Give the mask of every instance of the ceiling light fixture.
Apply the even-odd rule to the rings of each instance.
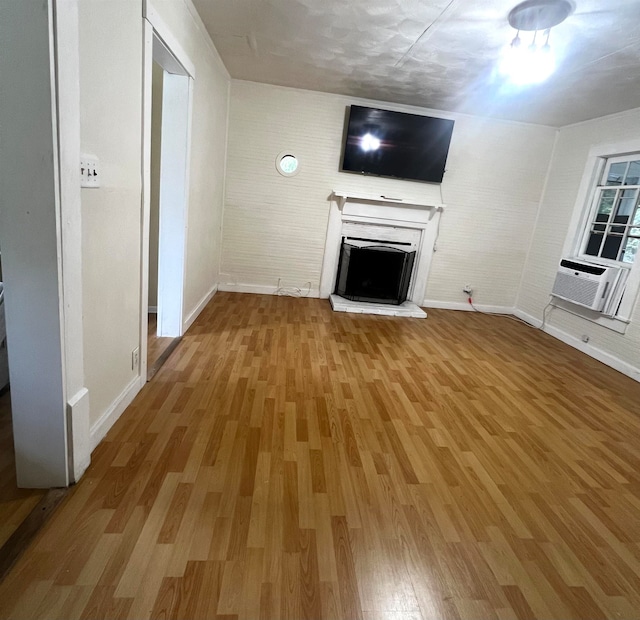
[[[550,29],[562,22],[574,11],[574,4],[569,0],[526,0],[513,8],[508,15],[509,24],[517,31],[511,43],[505,50],[500,65],[500,71],[514,83],[520,85],[539,83],[548,78],[553,72],[555,68],[555,58],[549,42]],[[520,37],[520,32],[533,33],[530,45],[524,45]]]

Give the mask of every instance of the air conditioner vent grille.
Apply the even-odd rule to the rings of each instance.
[[[587,306],[593,306],[595,302],[599,287],[599,281],[590,281],[579,277],[558,272],[554,284],[552,293],[565,299],[568,299]]]

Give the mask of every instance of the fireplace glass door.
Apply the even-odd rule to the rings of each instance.
[[[362,247],[349,244],[343,238],[336,282],[335,294],[353,301],[394,304],[398,305],[406,301],[416,252],[408,252],[394,247],[373,245]]]

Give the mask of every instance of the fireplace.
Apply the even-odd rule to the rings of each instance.
[[[425,318],[426,314],[420,307],[424,299],[431,258],[434,252],[439,220],[445,206],[435,200],[431,204],[382,196],[366,196],[334,191],[331,200],[320,286],[320,296],[329,298],[334,311]],[[357,275],[361,267],[367,267],[369,274],[352,276],[352,268]]]
[[[344,237],[342,242],[336,281],[335,294],[352,301],[378,303],[387,303],[399,305],[406,301],[416,253],[415,251],[409,251],[387,244],[380,244],[374,239],[352,239]],[[369,244],[362,246],[362,242]]]

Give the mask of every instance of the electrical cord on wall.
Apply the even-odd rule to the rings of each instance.
[[[547,309],[551,306],[552,302],[551,298],[543,310],[543,319],[541,325],[537,327],[520,318],[510,314],[502,313],[492,313],[483,311],[479,309],[474,305],[472,296],[470,294],[468,297],[468,302],[471,306],[474,311],[480,313],[488,315],[497,316],[502,316],[518,322],[523,324],[531,328],[539,330],[544,331],[547,315],[546,317]]]
[[[553,300],[552,296],[549,297],[549,301],[547,304],[544,308],[542,313],[543,317],[541,325],[539,328],[540,330],[544,331],[546,325],[547,315],[547,311],[550,307],[552,311],[555,306],[551,305]]]
[[[302,288],[296,287],[292,287],[286,288],[281,286],[281,278],[279,278],[276,293],[279,296],[287,296],[301,298],[305,297],[309,297],[311,290],[311,283],[309,280],[307,283],[308,287],[305,293]]]
[[[440,227],[443,210],[442,208],[437,208],[440,212],[438,217],[437,224],[436,233],[433,245],[433,253],[437,252],[437,243],[439,239],[440,231]],[[442,186],[441,184],[438,186],[441,200],[441,205],[445,204],[442,192]]]
[[[437,252],[437,243],[439,238],[440,232],[440,227],[442,210],[441,213],[439,217],[438,218],[437,224],[436,233],[433,245],[433,249],[434,253]]]

